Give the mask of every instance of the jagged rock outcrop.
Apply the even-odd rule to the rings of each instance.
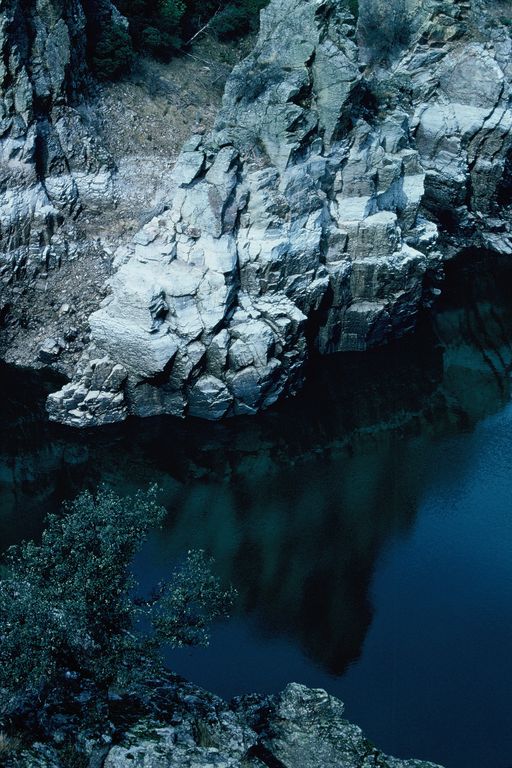
[[[87,84],[86,45],[86,17],[80,0],[32,0],[26,3],[19,0],[6,0],[0,11],[0,306],[16,295],[15,284],[21,277],[30,280],[67,256],[68,242],[58,231],[65,219],[75,217],[83,204],[107,206],[112,193],[112,161],[73,103],[73,96]]]
[[[486,16],[485,4],[460,0],[456,2],[433,2],[426,4],[429,11],[416,45],[400,59],[391,76],[401,80],[411,89],[411,128],[425,175],[425,193],[421,206],[438,224],[443,240],[443,253],[446,259],[471,246],[508,255],[512,253],[511,217],[512,187],[510,179],[510,165],[512,154],[512,41],[506,26]]]
[[[314,344],[321,353],[366,348],[411,329],[423,298],[425,274],[437,268],[436,227],[419,215],[425,176],[411,139],[408,113],[399,108],[363,119],[366,85],[360,73],[354,20],[343,3],[274,0],[262,15],[261,35],[253,53],[232,72],[215,130],[207,139],[191,137],[173,170],[178,190],[168,210],[147,224],[118,256],[120,265],[111,282],[112,294],[90,319],[94,346],[87,352],[84,373],[48,401],[53,419],[81,425],[118,419],[120,409],[98,412],[97,399],[105,394],[89,385],[91,368],[106,357],[125,368],[127,377],[112,399],[124,394],[126,410],[139,415],[162,413],[218,418],[233,414],[252,414],[299,387],[309,345]]]
[[[510,195],[512,184],[511,38],[508,29],[478,0],[409,0],[414,20],[407,37],[378,60],[371,53],[372,42],[352,16],[345,0],[272,0],[262,14],[261,29],[254,51],[232,72],[214,131],[207,136],[193,136],[185,145],[172,174],[176,193],[167,208],[118,249],[108,297],[89,319],[92,337],[71,382],[48,399],[49,418],[81,427],[121,420],[128,414],[143,416],[165,413],[210,418],[256,413],[299,388],[308,354],[367,349],[412,330],[421,307],[430,304],[439,290],[443,260],[470,246],[510,254]],[[373,3],[377,13],[380,0],[361,0],[361,5]]]
[[[290,684],[282,694],[268,696],[254,695],[235,699],[230,706],[220,699],[188,683],[169,684],[162,692],[163,715],[150,721],[138,723],[126,735],[121,744],[103,750],[101,764],[106,768],[131,768],[138,766],[149,768],[275,768],[367,768],[377,765],[383,768],[436,768],[433,764],[419,760],[406,760],[387,757],[365,738],[360,728],[344,719],[344,704],[320,689],[312,690],[297,684]],[[19,756],[17,765],[21,768],[62,768],[57,751],[42,745]]]

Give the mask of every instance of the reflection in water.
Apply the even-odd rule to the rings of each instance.
[[[512,303],[509,289],[511,270],[495,263],[481,268],[478,282],[461,267],[433,321],[425,322],[417,334],[397,344],[371,353],[339,356],[312,363],[307,387],[301,395],[259,418],[210,424],[164,418],[135,422],[86,433],[50,425],[42,418],[45,387],[37,376],[1,369],[3,397],[0,408],[0,534],[2,546],[38,533],[45,513],[83,488],[105,482],[126,493],[156,480],[163,488],[163,499],[170,512],[166,529],[153,537],[136,568],[151,582],[189,547],[203,547],[212,553],[224,578],[235,584],[241,593],[237,609],[240,618],[250,616],[256,632],[269,637],[285,637],[330,675],[341,675],[361,654],[372,616],[371,586],[380,555],[391,543],[412,531],[427,484],[432,482],[430,456],[437,439],[468,432],[483,418],[500,410],[510,398],[509,372],[512,362]],[[219,673],[201,681],[227,695],[238,692],[237,681],[224,679],[221,651],[216,654]]]

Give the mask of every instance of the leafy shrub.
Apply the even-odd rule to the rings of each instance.
[[[257,29],[260,10],[267,4],[267,0],[236,0],[238,1],[230,4],[216,16],[212,24],[212,30],[220,40],[228,40],[235,39]]]
[[[143,48],[152,54],[157,54],[162,46],[162,36],[159,30],[150,26],[143,29],[141,40]]]
[[[368,50],[371,63],[385,63],[399,49],[409,43],[412,19],[408,7],[407,0],[359,0],[358,34],[361,40]]]
[[[157,6],[159,12],[158,14],[165,25],[167,29],[175,29],[180,22],[186,10],[186,7],[183,0],[160,0]]]
[[[49,730],[48,712],[68,707],[79,698],[83,704],[82,720],[91,723],[105,720],[110,690],[117,689],[143,697],[146,684],[161,670],[160,649],[162,645],[177,646],[207,644],[209,622],[225,613],[234,598],[232,589],[223,590],[211,570],[209,561],[202,552],[189,553],[186,563],[174,572],[169,582],[158,586],[152,596],[135,599],[136,585],[130,571],[132,559],[151,528],[163,520],[166,511],[157,504],[155,488],[128,498],[121,498],[104,487],[94,496],[86,491],[65,507],[63,514],[50,516],[40,544],[29,542],[9,550],[8,573],[0,582],[0,721],[11,722],[21,711],[25,724],[31,718],[39,728]]]
[[[359,0],[348,0],[348,7],[350,11],[357,20],[359,13]]]
[[[176,50],[180,45],[180,39],[165,32],[152,27],[147,27],[142,31],[141,38],[141,50],[156,58],[166,58],[172,50]]]
[[[129,31],[135,50],[144,52],[165,59],[181,46],[182,19],[187,10],[183,0],[120,0],[117,5],[129,22]]]
[[[183,46],[183,41],[192,38],[199,29],[210,29],[220,40],[233,40],[257,29],[260,9],[267,4],[267,0],[117,0],[116,6],[128,22],[128,30],[120,24],[118,16],[107,13],[103,7],[102,0],[84,0],[88,23],[89,47],[93,69],[101,79],[114,79],[128,72],[134,61],[134,50],[166,60]]]
[[[84,752],[79,750],[73,741],[69,740],[62,745],[58,751],[59,755],[59,758],[62,768],[89,768],[90,764],[89,757]]]
[[[92,59],[93,68],[96,74],[103,79],[113,79],[129,71],[133,62],[134,55],[131,38],[127,29],[121,25],[113,24],[110,26],[105,26],[101,32],[94,48]]]

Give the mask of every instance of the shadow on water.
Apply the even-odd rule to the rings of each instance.
[[[301,394],[260,417],[215,424],[162,418],[128,423],[89,432],[80,432],[48,424],[44,418],[44,396],[56,384],[33,374],[1,368],[0,433],[0,534],[2,546],[39,533],[45,514],[85,487],[94,488],[103,481],[124,493],[156,481],[162,488],[162,499],[171,512],[164,530],[152,538],[136,566],[148,583],[162,574],[189,547],[201,547],[213,553],[222,576],[236,585],[240,594],[236,612],[240,620],[249,619],[256,636],[286,638],[327,675],[340,676],[361,655],[373,613],[371,585],[379,558],[392,541],[406,537],[414,526],[426,483],[432,482],[431,450],[438,440],[470,432],[482,419],[501,410],[511,398],[509,372],[512,365],[512,268],[483,256],[475,281],[475,265],[451,267],[445,295],[433,318],[423,318],[415,335],[372,353],[336,356],[311,363],[307,386]],[[217,672],[207,672],[198,681],[227,696],[241,691],[223,670],[222,650],[214,651]],[[261,686],[274,687],[270,671]]]

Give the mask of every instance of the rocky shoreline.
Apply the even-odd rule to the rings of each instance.
[[[320,689],[311,689],[292,683],[280,694],[268,696],[250,695],[234,699],[229,705],[217,697],[181,680],[174,679],[166,683],[158,692],[160,715],[134,724],[122,737],[120,743],[113,745],[109,735],[98,743],[85,740],[84,748],[85,764],[95,768],[378,768],[436,768],[435,764],[419,760],[404,760],[386,756],[366,739],[360,728],[344,719],[344,704]],[[19,768],[66,768],[60,757],[60,747],[36,744],[33,748],[20,752],[12,764]]]

